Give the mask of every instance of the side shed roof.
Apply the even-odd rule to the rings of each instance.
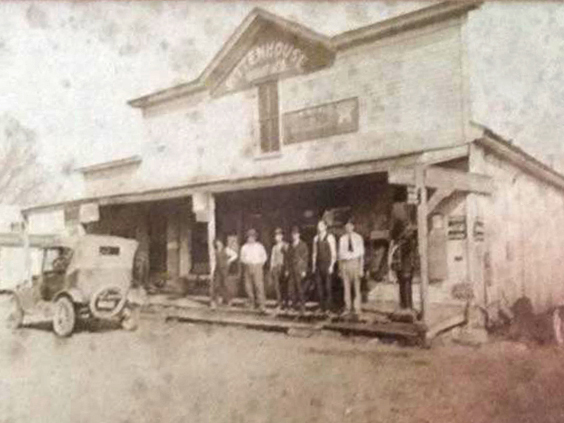
[[[553,168],[544,163],[510,141],[504,138],[489,128],[476,122],[471,122],[471,125],[479,132],[473,142],[480,144],[500,157],[514,164],[526,172],[537,178],[546,182],[564,191],[564,175]]]

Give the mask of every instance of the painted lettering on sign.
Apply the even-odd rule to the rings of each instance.
[[[348,99],[309,108],[287,113],[283,116],[284,138],[284,143],[289,144],[351,132],[357,131],[359,118],[357,97]]]
[[[484,241],[485,239],[485,233],[484,222],[480,220],[476,220],[474,223],[474,239],[477,241]]]
[[[466,216],[450,216],[448,222],[448,240],[462,240],[466,239],[467,235]]]
[[[257,45],[247,52],[228,77],[226,81],[226,87],[230,90],[245,86],[253,82],[272,75],[276,75],[288,72],[293,72],[298,73],[303,72],[308,59],[305,53],[299,48],[288,42],[282,41],[271,41]]]

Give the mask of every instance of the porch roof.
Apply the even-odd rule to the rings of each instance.
[[[85,197],[65,202],[38,205],[25,208],[21,212],[26,215],[44,211],[58,210],[66,206],[73,206],[88,203],[96,203],[100,205],[125,204],[166,200],[190,196],[198,192],[204,192],[219,193],[233,191],[247,190],[327,180],[383,172],[388,172],[393,169],[413,167],[417,165],[431,165],[443,162],[467,157],[469,153],[469,144],[458,144],[447,147],[423,150],[406,154],[328,166],[315,169],[300,170],[263,176],[249,177],[237,179],[226,179],[173,186],[115,194],[105,196]]]

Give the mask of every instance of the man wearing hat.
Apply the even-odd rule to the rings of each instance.
[[[281,281],[285,273],[286,257],[288,245],[283,238],[283,230],[280,228],[276,228],[274,234],[274,239],[275,243],[272,248],[270,260],[270,271],[272,283],[273,283],[277,299],[277,303],[278,308],[284,308],[287,304],[287,290],[281,289]]]
[[[407,203],[407,194],[405,188],[398,188],[394,195],[394,201],[391,213],[391,238],[393,243],[396,247],[392,257],[392,268],[396,273],[398,279],[400,303],[400,308],[405,309],[413,309],[412,280],[415,267],[416,254],[417,250],[417,234],[416,227],[412,222],[410,206]]]
[[[356,314],[361,312],[361,288],[360,280],[364,272],[364,242],[362,236],[354,231],[354,222],[349,218],[345,226],[346,233],[339,238],[339,270],[343,281],[344,287],[345,314],[350,314],[352,310],[351,285],[354,286],[354,310]]]
[[[298,227],[294,226],[291,231],[292,235],[292,241],[288,248],[287,255],[287,259],[289,275],[288,287],[289,295],[292,301],[293,307],[303,313],[305,310],[305,301],[303,287],[303,279],[305,278],[308,266],[309,251],[307,246],[300,238],[300,231]]]
[[[264,265],[267,260],[267,254],[263,245],[257,241],[257,231],[251,228],[247,233],[247,242],[241,247],[240,260],[243,265],[244,269],[245,288],[248,296],[252,304],[255,305],[255,299],[258,299],[258,305],[261,312],[266,312],[266,302],[264,286]]]

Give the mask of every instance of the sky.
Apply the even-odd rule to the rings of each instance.
[[[359,1],[350,2],[154,1],[5,1],[0,1],[0,116],[7,115],[35,133],[40,147],[40,162],[56,171],[127,156],[136,153],[144,138],[144,130],[140,112],[127,105],[128,100],[193,79],[199,74],[252,8],[258,6],[301,23],[329,36],[425,6],[431,3],[396,1],[379,2]],[[502,3],[490,2],[470,14],[468,28],[473,117],[475,121],[484,124],[543,160],[550,161],[557,169],[564,169],[564,149],[560,141],[564,111],[564,4],[554,2]]]

